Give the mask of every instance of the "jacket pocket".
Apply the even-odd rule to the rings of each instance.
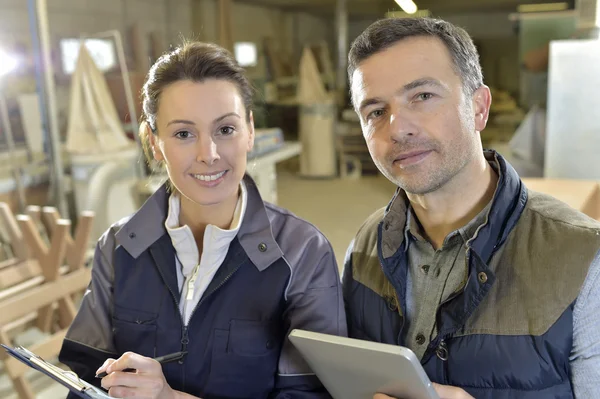
[[[116,349],[119,354],[129,351],[148,357],[153,357],[155,352],[157,328],[156,322],[158,314],[150,312],[130,309],[115,305],[112,319],[113,325],[113,335]]]
[[[278,367],[278,363],[282,342],[279,323],[275,322],[259,321],[231,320],[229,330],[214,330],[212,355],[209,380],[206,391],[208,396],[235,398],[259,398],[266,397],[273,388]]]

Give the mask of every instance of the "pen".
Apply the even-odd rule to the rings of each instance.
[[[188,352],[177,352],[175,353],[174,353],[154,358],[154,360],[155,360],[161,364],[164,364],[179,360],[184,357],[187,353]],[[105,372],[103,372],[97,375],[96,374],[96,378],[103,378],[109,375]],[[127,372],[135,372],[136,370],[132,368],[127,368],[123,370],[120,371]]]

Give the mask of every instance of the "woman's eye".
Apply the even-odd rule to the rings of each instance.
[[[176,133],[175,132],[175,137],[182,139],[186,139],[190,137],[190,135],[191,135],[189,131],[180,131]]]
[[[234,128],[229,126],[225,126],[227,127],[222,127],[219,129],[219,133],[222,135],[229,135],[233,133],[234,132]]]

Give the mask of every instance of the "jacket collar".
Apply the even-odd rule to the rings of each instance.
[[[497,152],[487,149],[484,153],[487,161],[498,171],[499,178],[497,186],[487,217],[487,221],[477,229],[474,236],[468,243],[468,247],[478,253],[479,257],[487,263],[493,251],[503,243],[518,220],[527,201],[527,192],[517,173],[509,163]],[[407,211],[408,198],[405,191],[399,188],[387,207],[381,225],[381,255],[384,259],[392,257],[401,249],[405,251],[407,247],[406,233]]]
[[[238,234],[238,238],[242,247],[254,265],[262,271],[284,255],[273,235],[269,218],[263,201],[256,185],[247,174],[244,179],[247,190],[247,207]],[[164,225],[168,211],[169,193],[165,182],[119,230],[115,236],[118,244],[122,246],[132,257],[137,258],[164,235],[168,234]]]
[[[472,313],[487,294],[496,280],[494,273],[488,267],[489,261],[495,250],[502,245],[518,221],[525,207],[527,200],[527,191],[516,172],[500,155],[493,151],[485,151],[485,157],[496,169],[499,175],[498,183],[485,224],[480,226],[471,240],[466,243],[467,251],[466,256],[469,267],[467,280],[464,290],[452,300],[445,303],[440,307],[439,329],[437,338],[432,342],[426,356],[430,356],[432,351],[442,338],[457,330]],[[384,274],[395,288],[399,302],[400,314],[406,314],[406,285],[408,266],[407,248],[410,242],[405,236],[406,213],[408,200],[404,191],[399,188],[386,210],[382,221],[378,226],[378,253]],[[402,344],[402,333],[398,338],[398,342]]]

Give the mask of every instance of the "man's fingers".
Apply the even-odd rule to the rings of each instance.
[[[433,383],[435,389],[441,399],[475,399],[461,388]]]
[[[391,397],[384,394],[383,394],[378,393],[374,395],[373,399],[395,399]]]

